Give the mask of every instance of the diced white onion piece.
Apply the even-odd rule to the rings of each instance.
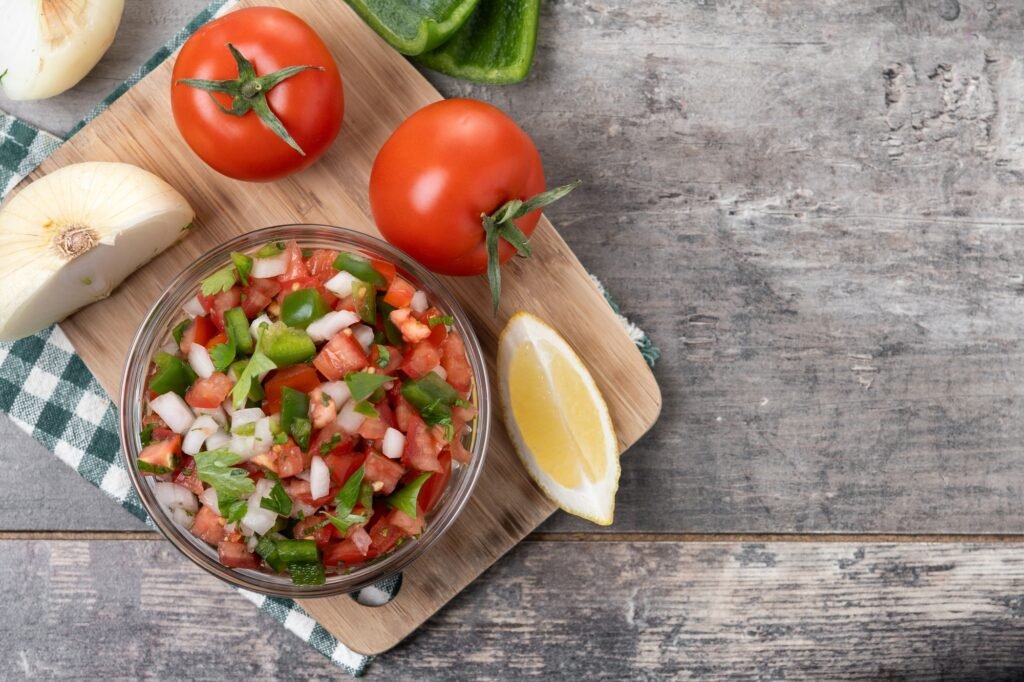
[[[160,350],[170,355],[177,355],[180,347],[173,340],[161,346]]]
[[[173,392],[167,392],[152,399],[150,403],[153,410],[167,425],[173,431],[178,434],[184,434],[191,426],[195,418],[190,408],[180,396]]]
[[[192,343],[189,350],[188,357],[188,362],[197,375],[201,378],[205,379],[210,377],[216,370],[207,349],[202,345],[198,343]]]
[[[248,499],[247,510],[240,523],[243,533],[248,535],[255,534],[262,535],[268,532],[277,520],[277,513],[261,507],[260,501],[269,495],[276,482],[270,479],[264,478],[257,482],[255,490]]]
[[[219,514],[219,502],[216,491],[213,487],[207,487],[199,497],[199,498],[203,505],[211,508]]]
[[[196,418],[182,442],[182,450],[185,454],[194,455],[198,453],[206,439],[218,431],[218,425],[210,415],[201,415]]]
[[[343,381],[324,382],[320,386],[320,390],[334,400],[336,406],[341,407],[351,396],[348,385]]]
[[[276,277],[284,273],[287,269],[288,257],[287,253],[283,252],[274,256],[262,258],[258,257],[254,258],[251,276],[255,278],[267,278]]]
[[[260,408],[255,407],[251,408],[241,409],[234,412],[231,422],[231,429],[232,433],[237,433],[239,428],[247,424],[254,423],[266,416]]]
[[[254,449],[255,445],[255,438],[252,436],[238,436],[236,435],[232,437],[228,446],[231,452],[235,453],[241,457],[243,461],[246,461],[255,455]]]
[[[389,427],[384,435],[382,447],[383,453],[386,457],[393,459],[400,459],[403,453],[406,442],[406,437],[402,432],[395,428]]]
[[[221,407],[225,412],[228,416],[232,416],[235,411],[231,397],[228,397],[221,405]]]
[[[314,455],[311,459],[310,472],[310,495],[315,500],[328,495],[330,486],[330,472],[324,460],[318,455]]]
[[[337,417],[336,422],[342,429],[351,434],[356,433],[365,420],[365,416],[355,410],[355,401],[349,401],[344,406]]]
[[[373,329],[366,325],[361,324],[352,328],[353,335],[363,348],[363,350],[368,352],[375,335]]]
[[[421,290],[417,290],[413,296],[410,305],[411,309],[417,312],[423,312],[427,310],[429,306],[429,302],[425,293]]]
[[[296,474],[294,478],[308,482],[310,478],[309,470],[305,470],[297,474]]]
[[[254,341],[258,341],[259,337],[259,330],[261,326],[265,325],[269,326],[273,323],[265,313],[260,315],[251,322],[249,330]]]
[[[205,439],[206,450],[211,451],[224,447],[230,443],[232,437],[229,434],[222,430],[218,430]]]
[[[259,539],[255,534],[247,540],[246,545],[248,551],[253,552],[256,548],[259,543]]]
[[[298,518],[301,513],[305,519],[317,513],[318,508],[304,503],[294,498],[293,501],[291,517]]]
[[[193,318],[205,315],[206,312],[199,300],[197,295],[191,298],[183,307],[183,311],[190,317]]]
[[[438,366],[434,367],[431,371],[437,374],[441,379],[446,380],[447,378],[447,372],[442,366],[438,365]]]
[[[195,495],[185,488],[174,483],[162,482],[157,482],[154,486],[154,493],[158,501],[165,510],[170,513],[176,509],[180,509],[193,514],[198,511],[198,504]]]
[[[323,286],[328,290],[342,298],[350,296],[352,292],[352,283],[358,280],[349,272],[342,271],[327,281]]]
[[[191,529],[194,523],[194,514],[191,513],[181,508],[176,508],[171,511],[171,517],[174,522],[186,529]]]
[[[306,330],[310,337],[315,341],[326,341],[332,338],[339,332],[357,323],[360,319],[354,312],[346,310],[329,312],[321,318],[309,324]]]
[[[227,414],[222,407],[219,406],[214,408],[193,408],[194,413],[198,415],[205,415],[209,416],[220,426],[226,426],[228,422]]]
[[[254,432],[255,442],[254,451],[258,454],[269,452],[273,445],[273,434],[271,428],[271,421],[269,417],[263,417],[256,422],[255,433]]]

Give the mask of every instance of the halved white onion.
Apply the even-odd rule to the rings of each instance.
[[[254,258],[251,276],[255,278],[267,278],[276,277],[282,274],[286,271],[288,262],[288,257],[287,253],[283,252],[275,256],[262,258],[258,257]]]
[[[186,234],[195,214],[179,192],[156,176],[130,164],[91,162],[66,166],[30,184],[10,200],[0,212],[0,340],[11,340],[33,334],[92,302],[103,299],[132,272]]]
[[[310,495],[315,500],[328,495],[330,486],[330,471],[323,459],[319,455],[315,455],[311,458],[310,471]]]
[[[189,407],[177,393],[167,392],[152,399],[149,404],[153,410],[167,425],[173,431],[178,434],[183,434],[188,431],[195,419],[194,415]]]
[[[358,280],[349,272],[343,271],[335,275],[324,284],[324,288],[342,298],[350,296],[352,292],[352,283]]]
[[[15,100],[30,100],[52,97],[73,87],[97,64],[113,42],[123,11],[124,0],[17,0],[5,3],[3,20],[0,24],[0,64],[7,72],[0,84],[7,96]]]
[[[382,447],[383,454],[387,457],[393,459],[400,459],[403,453],[406,442],[406,436],[400,431],[394,428],[390,427],[386,430],[383,440]]]
[[[216,370],[209,353],[205,347],[199,343],[192,343],[189,349],[188,357],[188,361],[191,367],[199,377],[205,379],[210,377]]]
[[[354,312],[346,310],[329,312],[321,318],[309,324],[306,330],[310,337],[315,341],[326,341],[332,338],[339,332],[357,323],[360,318]]]

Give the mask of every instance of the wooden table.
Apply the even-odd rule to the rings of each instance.
[[[370,676],[496,678],[522,673],[568,677],[1011,678],[1024,674],[1019,645],[1024,599],[1024,241],[1024,63],[1018,46],[1024,20],[1016,3],[970,0],[842,2],[562,0],[545,3],[536,70],[525,85],[489,89],[431,76],[443,93],[486,99],[508,110],[534,136],[553,182],[582,177],[585,187],[550,212],[566,240],[664,352],[657,371],[666,401],[660,424],[624,458],[617,523],[607,530],[558,514],[405,643],[372,666]],[[5,420],[0,425],[0,594],[10,607],[0,626],[0,677],[81,678],[199,675],[213,679],[337,678],[337,669],[213,579],[206,577]],[[0,106],[58,133],[70,126],[205,2],[130,2],[117,45],[93,75],[75,91],[51,102]]]

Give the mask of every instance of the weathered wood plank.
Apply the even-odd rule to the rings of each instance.
[[[545,3],[536,71],[525,85],[487,89],[432,76],[444,94],[486,98],[512,112],[538,141],[552,182],[580,176],[587,182],[575,197],[551,209],[552,218],[585,265],[605,280],[617,299],[654,337],[665,353],[657,372],[666,398],[661,422],[624,460],[616,530],[745,531],[1015,532],[1024,530],[1021,371],[1024,354],[1022,202],[1021,100],[1024,69],[1017,42],[1024,21],[1012,3],[960,2],[716,2],[561,0]],[[39,492],[38,525],[61,528],[66,500],[46,502],[46,479],[5,477],[0,483],[0,498],[11,486]],[[59,109],[89,96],[83,91],[51,102],[19,106],[19,113],[60,128]],[[132,3],[137,22],[160,22],[163,3]],[[557,515],[546,528],[587,531],[585,523]],[[15,437],[2,445],[18,456],[25,440]],[[84,494],[73,505],[104,505]]]
[[[406,679],[507,679],[511,675],[591,679],[601,677],[640,679],[1014,679],[1024,673],[1019,654],[1021,605],[1024,596],[1024,559],[1019,546],[990,545],[760,544],[715,543],[525,542],[411,638],[371,666],[370,677]],[[8,541],[0,543],[0,591],[8,610],[0,625],[0,676],[6,678],[221,679],[338,678],[335,668],[218,582],[199,573],[164,542],[72,542]]]

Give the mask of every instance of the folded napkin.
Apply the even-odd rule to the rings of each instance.
[[[14,343],[0,343],[0,411],[64,462],[140,519],[153,526],[132,487],[121,459],[115,407],[57,325]],[[361,675],[372,658],[353,652],[331,635],[292,600],[265,596],[239,589],[240,593],[301,639],[355,677]],[[64,141],[0,111],[0,200]],[[198,28],[234,4],[235,0],[217,0],[188,24],[89,115],[68,133],[68,138],[172,54]],[[644,332],[620,315],[621,321],[649,364],[653,365],[659,353]],[[367,602],[384,603],[396,594],[401,581],[389,578],[366,591]]]

